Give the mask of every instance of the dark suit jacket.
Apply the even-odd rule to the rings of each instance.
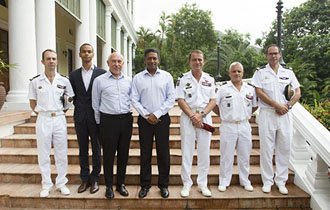
[[[69,78],[71,84],[75,95],[73,98],[73,103],[75,107],[74,112],[74,118],[75,122],[80,122],[87,118],[89,120],[92,122],[95,122],[94,111],[92,107],[92,99],[91,97],[93,82],[96,77],[106,72],[105,70],[98,68],[95,65],[94,68],[90,83],[87,92],[86,90],[83,82],[82,75],[82,67],[70,73]]]

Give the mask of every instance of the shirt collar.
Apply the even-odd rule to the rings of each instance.
[[[144,75],[149,74],[147,75],[152,76],[146,68],[143,72]],[[158,67],[154,75],[159,74],[160,74],[159,68]]]
[[[112,74],[110,70],[108,70],[107,73],[106,72],[108,78],[120,79],[124,77],[124,74],[121,72],[120,76],[117,78]]]
[[[91,71],[93,71],[95,67],[93,64],[92,64],[89,70],[87,71],[86,70],[83,66],[81,67],[83,71],[87,73],[87,72]]]

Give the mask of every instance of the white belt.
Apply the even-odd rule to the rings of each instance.
[[[248,122],[248,120],[236,121],[232,121],[222,120],[223,123],[238,124],[244,123]]]
[[[62,111],[55,111],[53,112],[38,112],[38,115],[42,116],[53,117],[61,115],[64,115],[64,112]]]

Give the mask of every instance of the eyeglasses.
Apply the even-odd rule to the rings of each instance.
[[[272,53],[268,53],[268,55],[273,56],[274,55],[278,55],[280,53],[278,52],[274,52]]]

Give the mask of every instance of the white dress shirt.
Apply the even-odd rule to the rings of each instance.
[[[158,118],[168,113],[169,110],[174,106],[175,100],[175,92],[173,80],[171,74],[163,70],[157,69],[154,75],[152,75],[146,70],[139,73],[134,77],[132,87],[132,104],[139,114],[146,119],[148,114],[154,114]]]
[[[91,65],[90,69],[88,71],[82,66],[82,76],[83,82],[86,90],[87,92],[90,82],[93,72],[94,68],[94,65]]]

